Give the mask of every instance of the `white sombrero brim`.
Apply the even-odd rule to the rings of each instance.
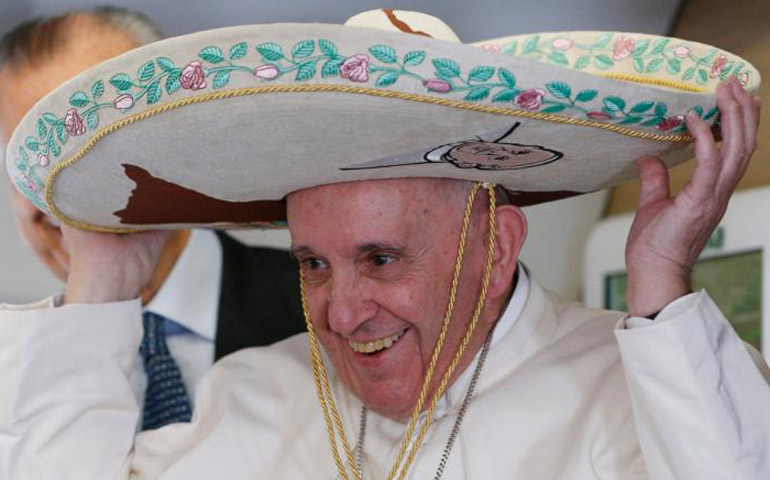
[[[532,192],[529,203],[604,188],[635,177],[634,159],[644,155],[662,156],[670,165],[687,157],[690,139],[682,120],[687,111],[695,111],[711,122],[716,121],[715,81],[660,81],[660,76],[615,77],[609,68],[601,75],[503,52],[506,38],[486,49],[417,36],[356,27],[315,24],[278,24],[225,28],[169,39],[135,50],[94,67],[66,83],[36,105],[17,128],[9,144],[7,169],[16,186],[38,206],[68,223],[95,230],[118,231],[134,228],[249,225],[283,220],[281,199],[293,191],[329,183],[397,177],[440,177],[495,182],[516,193]],[[745,61],[741,72],[750,72],[749,89],[756,90],[760,76]],[[510,132],[505,138],[490,138],[500,131]],[[687,47],[696,55],[697,44]],[[741,60],[730,55],[732,65]]]

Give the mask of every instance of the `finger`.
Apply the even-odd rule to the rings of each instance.
[[[725,190],[730,188],[741,161],[745,154],[745,128],[741,106],[735,96],[735,91],[731,82],[735,81],[731,76],[728,80],[719,85],[717,93],[717,103],[721,116],[721,125],[722,141],[719,151],[721,166],[720,171],[728,171],[727,175],[721,177],[715,188],[719,190],[715,193],[724,194]]]
[[[688,129],[695,138],[694,152],[696,159],[696,166],[691,180],[686,187],[694,200],[703,201],[712,195],[718,181],[721,168],[721,156],[715,142],[713,134],[708,124],[695,114],[689,113],[686,118]]]
[[[737,184],[747,168],[752,154],[756,147],[756,139],[759,120],[758,112],[753,99],[736,80],[732,80],[731,85],[733,90],[733,94],[740,107],[741,117],[743,123],[744,145],[743,155],[739,156],[732,161],[729,157],[725,159],[725,163],[720,178],[720,183],[729,187]]]
[[[637,210],[641,210],[647,205],[656,203],[670,198],[670,187],[668,170],[666,166],[660,159],[652,157],[642,157],[637,162],[639,171],[640,187],[639,201]]]

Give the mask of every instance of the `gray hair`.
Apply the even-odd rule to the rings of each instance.
[[[145,14],[120,7],[104,6],[95,9],[91,12],[93,15],[113,27],[128,34],[134,39],[138,46],[141,46],[161,40],[163,36],[158,28]]]

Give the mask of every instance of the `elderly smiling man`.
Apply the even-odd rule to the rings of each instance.
[[[324,179],[322,168],[300,189],[286,160],[274,180],[290,191],[285,204],[295,257],[300,260],[304,310],[310,332],[272,346],[235,353],[215,365],[199,387],[193,421],[135,435],[136,406],[125,376],[135,358],[140,334],[138,291],[152,272],[167,232],[108,235],[63,226],[65,240],[70,247],[71,271],[62,307],[6,307],[0,314],[0,470],[8,479],[177,479],[244,478],[643,479],[766,478],[770,470],[770,388],[762,373],[766,366],[739,339],[705,292],[690,293],[689,271],[717,224],[754,148],[760,105],[732,78],[716,89],[724,142],[718,148],[706,121],[693,112],[686,123],[694,138],[698,166],[688,187],[671,198],[665,164],[652,157],[637,162],[643,191],[627,247],[630,313],[599,312],[560,300],[542,289],[517,259],[528,229],[513,188],[469,181],[479,174],[447,165],[447,178],[424,178],[424,171],[392,168],[378,178],[350,177],[333,168],[334,182]],[[330,57],[345,36],[368,36],[441,50],[449,44],[402,34],[309,25],[301,34],[322,28],[321,47]],[[311,49],[302,39],[288,61],[277,43],[259,43],[257,50],[273,60],[271,73],[302,70]],[[150,168],[140,177],[191,200],[194,188],[181,186],[188,177]],[[420,16],[387,10],[378,14],[401,30],[425,32],[430,25],[415,28]],[[332,82],[320,86],[335,93],[355,91],[361,104],[387,95]],[[254,199],[255,221],[271,218],[282,205],[266,205],[267,194]],[[359,69],[356,82],[375,70],[358,53],[348,65]],[[208,36],[200,57],[222,63]],[[197,199],[222,207],[227,201],[197,190]],[[320,108],[314,111],[318,131],[332,132]],[[402,129],[403,142],[390,150],[411,152],[411,137]],[[180,105],[223,99],[217,92]],[[227,68],[236,67],[240,50],[233,48]],[[302,138],[295,148],[315,148],[317,142]],[[389,60],[380,42],[368,51]],[[104,150],[80,152],[110,161]],[[154,116],[150,108],[126,125]],[[153,51],[172,50],[176,44],[166,42]],[[509,183],[514,176],[504,173],[493,177]],[[539,151],[532,140],[518,146]],[[361,150],[363,161],[379,161]],[[214,66],[202,75],[220,75]],[[396,113],[379,110],[376,119]],[[309,88],[290,84],[293,93]],[[57,207],[65,222],[76,223]],[[560,121],[546,115],[534,121]],[[262,63],[252,75],[268,71]],[[179,40],[200,44],[194,36]],[[422,85],[436,89],[436,79]],[[303,114],[291,118],[300,126]]]

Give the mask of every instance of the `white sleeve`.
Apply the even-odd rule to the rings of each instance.
[[[49,308],[43,303],[27,308],[0,307],[0,478],[7,480],[107,480],[127,478],[138,415],[135,397],[127,379],[136,362],[141,335],[141,307],[138,301],[97,305],[69,305],[58,308]]]
[[[629,318],[621,320],[616,331],[631,398],[637,431],[650,478],[685,480],[727,479],[746,480],[766,480],[770,478],[770,387],[748,350],[705,291],[688,295],[671,303],[655,319]]]

